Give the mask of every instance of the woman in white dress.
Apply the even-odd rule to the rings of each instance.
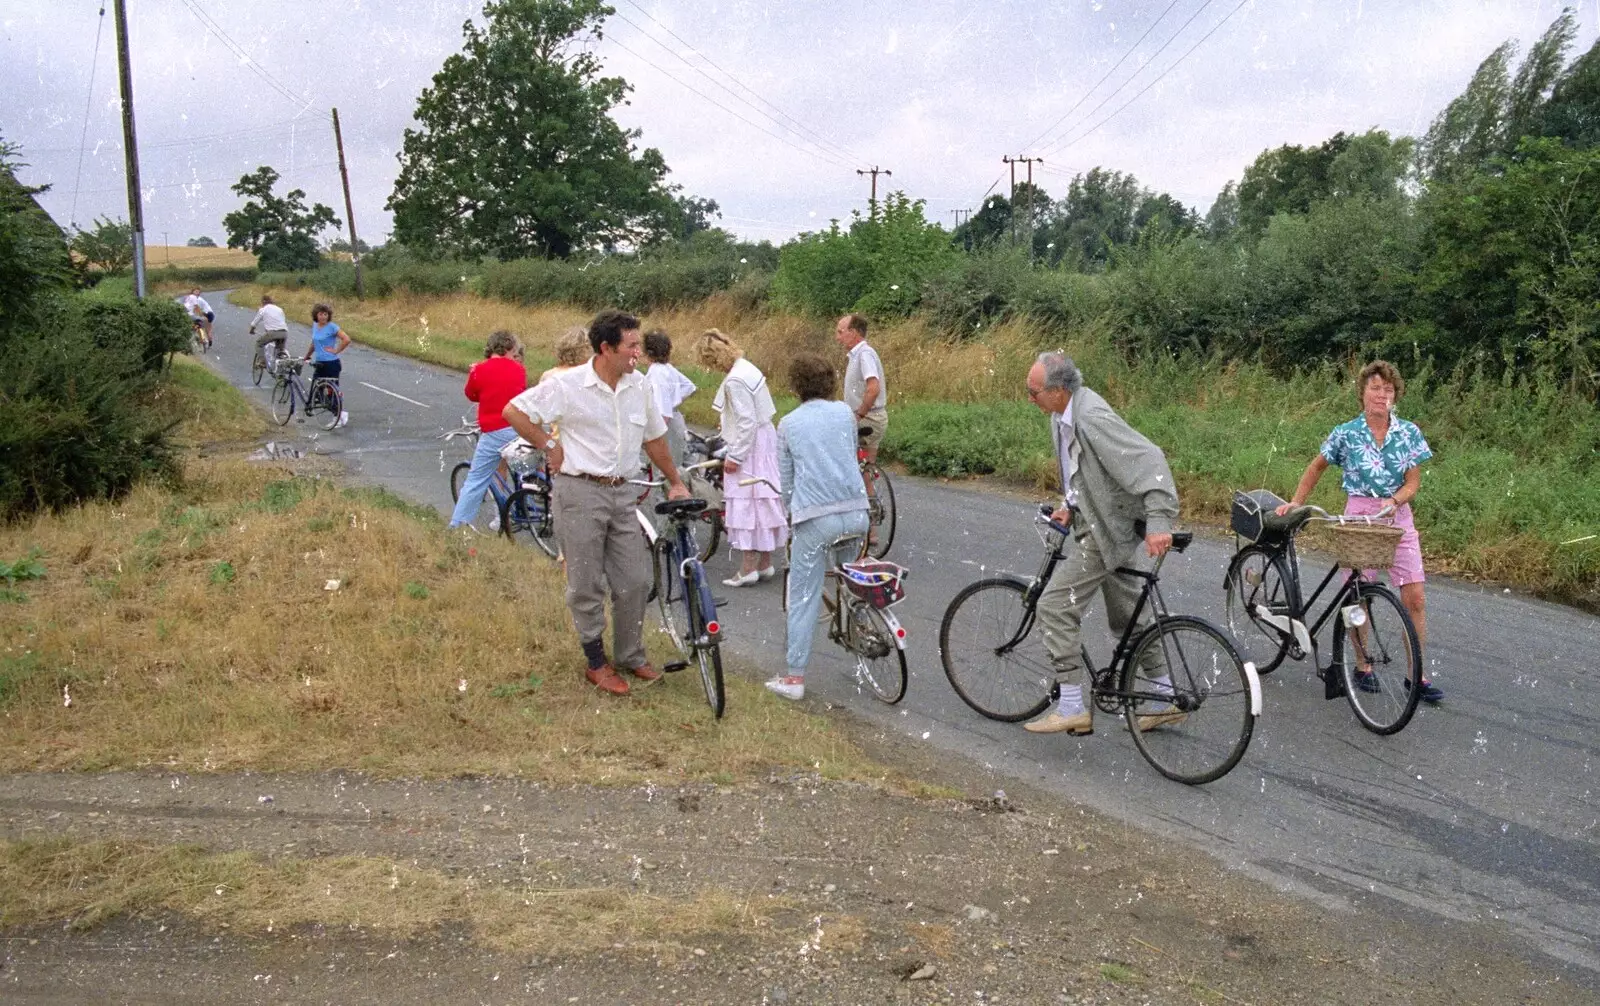
[[[722,582],[731,587],[747,586],[775,576],[771,554],[784,546],[789,532],[780,492],[765,484],[739,485],[744,480],[758,477],[780,487],[776,431],[773,421],[776,411],[765,377],[744,355],[737,343],[716,329],[709,329],[698,339],[695,352],[701,365],[727,373],[712,404],[721,417],[720,432],[726,444],[724,471],[725,522],[731,547],[742,552],[740,573]]]

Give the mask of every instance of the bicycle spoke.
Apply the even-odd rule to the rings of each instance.
[[[1201,619],[1188,616],[1169,616],[1158,621],[1137,643],[1124,670],[1121,687],[1124,694],[1126,722],[1142,755],[1164,776],[1190,785],[1208,782],[1225,775],[1242,756],[1252,734],[1255,720],[1251,687],[1243,663],[1225,633]]]
[[[940,629],[940,652],[944,670],[957,694],[973,709],[989,718],[1013,723],[1039,715],[1048,704],[1055,677],[1040,632],[1032,632],[1019,641],[1015,640],[1029,613],[1023,606],[1025,587],[1008,579],[991,579],[977,582],[960,592],[946,610]]]
[[[1364,727],[1382,736],[1403,730],[1414,714],[1419,698],[1422,677],[1420,651],[1409,616],[1395,595],[1385,587],[1374,584],[1359,585],[1361,625],[1349,626],[1342,612],[1334,628],[1334,671],[1342,676],[1351,708]]]

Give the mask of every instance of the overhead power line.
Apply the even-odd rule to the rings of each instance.
[[[106,12],[103,2],[99,10],[86,105],[73,190],[73,197],[68,217],[70,227],[76,228],[76,208],[81,182],[82,169],[87,143],[87,137],[92,109],[94,85],[98,62],[98,56]]]
[[[199,6],[197,0],[181,0],[209,32],[214,35],[231,51],[240,58],[247,67],[276,91],[305,111],[312,111],[312,101],[297,94],[270,74],[240,45],[233,40],[216,21]],[[326,112],[316,111],[323,119],[331,121],[331,117]]]
[[[239,180],[239,176],[226,176],[216,178],[200,179],[178,182],[151,184],[140,185],[142,190],[152,190],[189,187],[197,185],[226,182],[235,183]],[[338,160],[299,166],[299,172],[328,167],[338,167]],[[113,191],[122,191],[121,187],[84,190],[86,194],[99,193]]]
[[[1150,60],[1145,63],[1108,94],[1093,108],[1083,116],[1084,121],[1090,118],[1126,88],[1167,49],[1214,0],[1205,0],[1201,4],[1179,28],[1151,55]],[[1070,128],[1049,145],[1044,152],[1048,153],[1062,149],[1066,136],[1072,132]]]
[[[1193,45],[1159,75],[1125,103],[1101,120],[1059,148],[1065,149],[1079,142],[1103,126],[1118,114],[1135,102],[1158,83],[1206,41],[1251,0],[1243,0],[1237,5]]]

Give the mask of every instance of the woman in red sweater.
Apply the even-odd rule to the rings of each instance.
[[[471,369],[465,387],[465,397],[478,404],[479,436],[471,467],[462,487],[449,523],[451,528],[469,523],[478,510],[485,491],[500,461],[501,450],[513,441],[516,435],[502,417],[502,412],[510,400],[526,388],[526,372],[521,361],[522,347],[518,339],[508,331],[500,330],[489,335],[485,351],[486,359]]]

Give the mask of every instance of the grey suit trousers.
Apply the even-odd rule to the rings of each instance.
[[[1083,662],[1081,648],[1081,619],[1097,591],[1104,594],[1108,621],[1113,634],[1119,638],[1133,615],[1143,583],[1137,578],[1116,574],[1115,567],[1147,568],[1142,541],[1131,542],[1108,564],[1091,535],[1068,542],[1061,560],[1038,603],[1037,618],[1059,684],[1078,684]],[[1137,623],[1141,630],[1153,621],[1148,605]],[[1160,653],[1155,652],[1150,655],[1154,664],[1148,671],[1159,671]]]
[[[635,514],[638,488],[627,484],[610,487],[573,477],[557,476],[553,496],[555,532],[563,553],[567,578],[566,601],[580,640],[586,643],[604,638],[605,606],[608,585],[614,625],[613,666],[619,669],[635,668],[647,662],[642,629],[652,575],[644,535]]]

